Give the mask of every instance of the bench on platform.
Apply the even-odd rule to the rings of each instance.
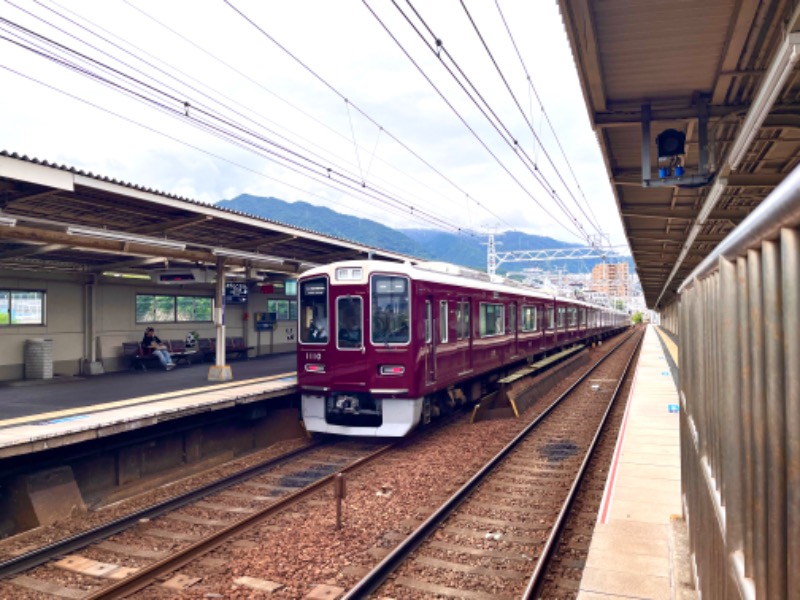
[[[130,363],[129,368],[146,371],[148,366],[161,367],[161,363],[156,355],[144,353],[140,342],[123,342],[123,355]],[[186,349],[184,340],[169,340],[164,343],[170,354],[172,360],[176,365],[181,363],[190,366],[194,357],[198,355],[197,351]]]
[[[144,354],[140,342],[123,342],[123,357],[127,358],[130,362],[129,369],[140,369],[146,372],[148,364],[152,366],[160,366],[160,361],[157,356],[150,354]]]
[[[226,346],[225,350],[226,356],[226,360],[235,358],[244,359],[249,358],[249,352],[256,348],[253,346],[246,346],[243,337],[228,337],[226,340]],[[198,341],[198,352],[202,359],[206,361],[211,361],[215,360],[216,354],[216,338],[200,338]]]

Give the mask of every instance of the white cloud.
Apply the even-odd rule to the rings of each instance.
[[[576,242],[576,238],[546,216],[537,201],[564,223],[570,222],[503,141],[390,3],[367,2],[519,184],[504,170],[450,109],[361,2],[235,0],[233,4],[350,100],[349,105],[224,3],[137,1],[139,11],[124,1],[92,2],[87,0],[63,5],[140,48],[132,52],[175,73],[177,82],[33,4],[24,8],[78,36],[78,42],[9,4],[0,5],[0,15],[109,63],[113,61],[81,42],[88,42],[132,65],[115,65],[138,78],[156,77],[158,89],[175,88],[161,101],[180,112],[186,99],[191,117],[204,118],[202,105],[319,163],[318,174],[327,166],[348,171],[356,189],[361,180],[419,211],[428,211],[462,228],[512,227]],[[317,203],[393,225],[424,225],[376,200],[325,186],[270,160],[268,143],[256,154],[191,127],[185,117],[172,118],[0,39],[0,107],[4,148],[208,203],[246,193]],[[504,2],[500,3],[530,73],[597,220],[618,244],[624,237],[597,143],[590,126],[556,2]],[[579,219],[585,220],[541,151],[534,150],[533,136],[476,36],[459,1],[421,3],[418,7],[428,25],[520,144]],[[466,3],[519,101],[533,123],[573,196],[581,196],[528,88],[523,71],[493,2]],[[455,184],[451,185],[390,137],[395,136]],[[145,12],[200,46],[202,51],[156,23]],[[43,0],[44,5],[66,14],[61,4]],[[383,132],[355,109],[354,104],[384,128]],[[248,78],[230,70],[215,59],[223,60]],[[50,86],[34,83],[10,69]],[[431,36],[417,20],[428,42]]]

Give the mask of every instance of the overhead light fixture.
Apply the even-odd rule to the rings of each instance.
[[[759,130],[768,115],[800,55],[800,32],[793,32],[788,35],[779,48],[764,77],[754,100],[750,107],[736,139],[730,152],[729,161],[730,170],[736,170],[740,165]]]
[[[4,226],[13,227],[17,224],[17,219],[15,218],[0,216],[0,226]]]
[[[68,227],[65,232],[70,235],[75,235],[101,239],[130,243],[182,250],[186,249],[186,244],[165,239],[142,236],[109,230],[84,228],[82,227]]]
[[[268,261],[271,262],[283,263],[282,259],[250,252],[236,250],[232,250],[220,248],[215,248],[210,251],[215,256],[238,258],[248,260]]]

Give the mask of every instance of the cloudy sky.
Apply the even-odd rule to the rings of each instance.
[[[170,0],[39,1],[11,0],[0,4],[0,149],[67,165],[204,202],[233,198],[242,193],[305,201],[401,227],[433,227],[478,233],[515,229],[577,243],[602,233],[615,245],[625,241],[596,138],[590,128],[571,53],[555,0],[439,0],[432,2],[397,0]]]

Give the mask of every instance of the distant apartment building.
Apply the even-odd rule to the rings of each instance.
[[[628,263],[602,263],[595,266],[592,271],[592,291],[605,293],[609,297],[625,297],[630,296]]]

